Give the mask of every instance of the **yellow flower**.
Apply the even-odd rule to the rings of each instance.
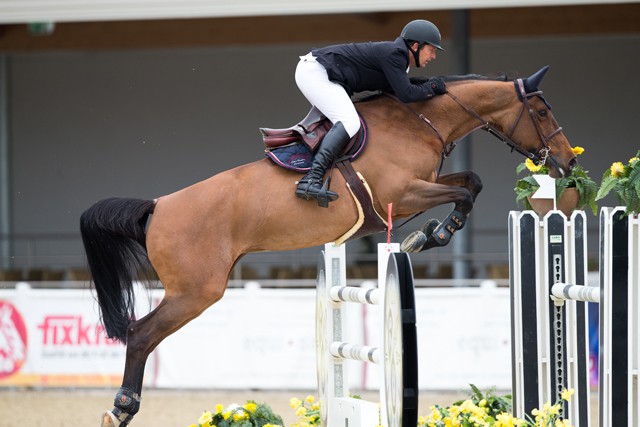
[[[479,407],[484,407],[488,404],[487,403],[486,399],[482,399],[478,404]]]
[[[320,408],[320,403],[318,402],[311,404],[311,410],[319,410]]]
[[[295,411],[296,416],[300,417],[304,417],[306,414],[307,410],[305,407],[301,406],[297,408],[296,413]]]
[[[528,170],[535,173],[536,172],[538,172],[542,167],[542,165],[536,165],[531,159],[527,158],[525,162],[525,164]]]
[[[243,406],[248,412],[252,413],[256,411],[257,407],[257,405],[256,404],[252,402],[249,402]]]
[[[228,420],[231,416],[231,411],[226,411],[222,413],[222,414],[224,420]]]
[[[572,148],[573,153],[576,155],[580,155],[585,151],[583,147],[577,146],[576,146]]]
[[[308,395],[305,399],[306,402],[309,403],[313,403],[315,399],[313,395]]]
[[[207,426],[208,425],[209,425],[212,420],[212,413],[209,411],[205,411],[200,417],[198,421],[199,424]]]
[[[555,423],[554,427],[572,427],[572,426],[569,421],[570,420],[561,420],[559,419],[555,421]]]
[[[561,407],[561,405],[559,404],[551,405],[548,403],[544,403],[543,406],[543,410],[542,410],[545,415],[559,415]]]
[[[457,405],[452,405],[449,409],[449,413],[452,418],[458,418],[458,416],[462,411],[461,412],[461,407]]]
[[[302,401],[299,399],[294,397],[289,400],[289,403],[292,409],[296,409],[302,405]]]
[[[496,422],[495,426],[498,427],[514,427],[514,420],[511,414],[505,413],[500,413],[502,414],[498,414],[496,418]]]
[[[476,409],[476,406],[470,399],[466,399],[460,406],[461,412],[464,413],[474,413]]]
[[[196,424],[192,424],[187,427],[197,427],[197,425]]]
[[[571,389],[564,389],[561,393],[561,398],[566,401],[568,402],[571,400],[571,396],[575,393],[575,391],[572,387]]]
[[[242,410],[239,410],[233,414],[233,421],[238,421],[249,418],[249,416],[246,412]]]
[[[636,157],[631,157],[633,158],[629,159],[629,165],[631,165],[638,161],[639,159],[640,161],[640,158]]]
[[[624,171],[624,167],[622,163],[620,162],[615,162],[610,166],[611,174],[612,176],[617,177],[621,176]]]
[[[437,421],[441,419],[442,417],[441,413],[440,412],[436,406],[431,406],[432,412],[430,416],[430,417],[432,420]]]
[[[223,412],[224,406],[221,404],[217,404],[215,408],[215,414],[219,414]]]

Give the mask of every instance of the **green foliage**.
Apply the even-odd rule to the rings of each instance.
[[[279,427],[283,426],[283,421],[281,417],[273,412],[271,408],[265,404],[258,404],[250,399],[245,405],[239,406],[235,404],[224,408],[222,405],[218,404],[213,412],[207,411],[203,412],[197,424],[193,424],[188,427],[209,427],[213,426],[220,427]]]
[[[469,384],[472,391],[470,395],[470,399],[474,405],[488,409],[487,410],[487,415],[497,420],[497,416],[504,413],[512,413],[512,399],[511,395],[495,396],[495,388],[488,389],[485,394],[476,386],[473,384]],[[460,406],[465,400],[461,400],[453,404]]]
[[[613,190],[620,202],[626,206],[625,214],[635,214],[640,213],[640,149],[632,159],[625,165],[620,162],[614,162],[609,169],[604,172],[600,187],[597,192],[596,201],[605,197]]]
[[[582,167],[578,165],[572,171],[571,175],[556,180],[556,187],[557,197],[559,198],[566,188],[574,187],[578,190],[579,198],[577,208],[582,209],[589,207],[594,215],[597,215],[598,207],[596,203],[596,197],[598,189],[597,183],[589,177],[587,171],[584,171]]]
[[[595,216],[597,213],[598,207],[596,203],[596,197],[598,190],[596,182],[592,180],[582,166],[578,165],[573,170],[570,176],[560,178],[555,180],[556,192],[556,197],[559,199],[567,188],[575,187],[578,191],[579,199],[576,208],[581,209],[589,208]],[[534,194],[539,188],[539,184],[532,175],[527,175],[517,181],[514,190],[516,194],[516,202],[523,204],[524,208],[528,210],[532,209],[527,197]],[[538,174],[548,174],[548,169],[544,165],[534,172],[527,164],[529,162],[523,162],[517,166],[516,173],[520,174],[525,171],[529,173]]]

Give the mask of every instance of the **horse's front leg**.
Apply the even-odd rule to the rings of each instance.
[[[479,176],[475,173],[471,171],[464,171],[462,172],[454,173],[440,176],[436,179],[436,183],[451,186],[456,186],[466,188],[471,194],[474,203],[478,194],[482,191],[483,185]]]
[[[435,218],[426,222],[421,230],[414,231],[402,242],[401,249],[406,252],[420,252],[434,247],[447,245],[455,232],[463,228],[477,196],[482,189],[482,183],[478,175],[470,171],[458,173],[445,175],[438,178],[435,183],[422,182],[413,186],[413,196],[419,196],[413,203],[421,200],[425,203],[417,211],[424,211],[439,205],[447,203],[454,203],[454,210],[441,222]]]

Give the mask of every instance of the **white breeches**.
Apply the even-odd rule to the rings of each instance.
[[[311,53],[301,57],[296,69],[295,76],[296,83],[303,94],[313,106],[319,110],[334,124],[339,121],[342,123],[347,133],[352,137],[357,133],[360,127],[360,121],[356,110],[350,97],[342,86],[329,80],[327,72],[323,65],[317,62]]]

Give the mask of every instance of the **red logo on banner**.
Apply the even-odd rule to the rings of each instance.
[[[49,315],[44,317],[43,322],[36,326],[43,331],[43,345],[64,346],[97,345],[107,344],[108,345],[120,345],[117,341],[107,338],[102,326],[89,323],[80,315]]]
[[[21,315],[13,305],[5,301],[0,300],[0,378],[8,377],[18,371],[25,362],[27,354],[27,332],[25,324]]]

